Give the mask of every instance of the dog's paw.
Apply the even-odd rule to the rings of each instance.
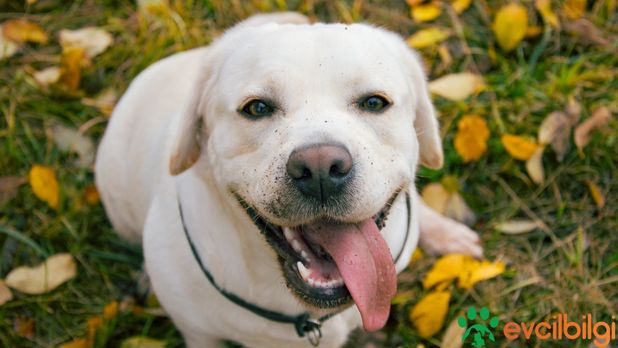
[[[431,254],[446,254],[459,253],[469,255],[478,258],[483,257],[483,251],[478,234],[463,224],[446,217],[441,216],[428,223],[423,222],[421,226],[420,245],[423,250]]]

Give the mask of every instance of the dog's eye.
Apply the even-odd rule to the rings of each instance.
[[[361,110],[377,113],[383,112],[389,105],[390,107],[390,103],[385,97],[378,95],[373,95],[362,98],[360,101],[359,99],[358,105]]]
[[[271,106],[268,102],[258,99],[253,99],[245,104],[241,109],[241,113],[242,113],[246,116],[253,118],[258,118],[271,116],[274,112],[275,108]]]

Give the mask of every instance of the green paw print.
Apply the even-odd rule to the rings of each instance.
[[[485,347],[486,345],[485,339],[489,338],[490,341],[495,342],[495,337],[489,328],[494,329],[498,326],[499,320],[497,316],[494,316],[487,322],[490,316],[490,313],[487,307],[482,307],[477,316],[477,312],[475,307],[470,307],[467,312],[465,317],[461,316],[457,318],[458,325],[462,328],[467,328],[462,337],[462,342],[465,343],[469,336],[472,335],[472,341],[471,345],[476,348]],[[475,323],[470,326],[467,325],[469,320],[472,324],[478,316],[483,323]]]

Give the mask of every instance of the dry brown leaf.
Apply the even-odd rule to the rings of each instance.
[[[551,7],[551,0],[535,0],[535,6],[543,18],[544,22],[557,29],[561,27],[557,16]]]
[[[544,150],[544,146],[539,146],[534,153],[526,162],[526,168],[529,175],[533,182],[540,186],[544,181],[544,170],[542,162],[542,157]]]
[[[40,165],[33,165],[29,173],[29,182],[35,196],[44,201],[52,208],[57,209],[59,205],[59,199],[60,195],[59,186],[54,171],[51,167]]]
[[[0,206],[1,206],[8,202],[16,196],[18,191],[18,188],[22,185],[28,182],[28,179],[24,177],[11,176],[7,177],[0,177]]]
[[[610,120],[612,116],[610,110],[606,107],[602,106],[597,108],[593,111],[591,116],[576,127],[574,134],[574,141],[577,147],[581,152],[586,145],[587,145],[590,140],[590,133],[594,130],[601,127],[605,126]]]
[[[6,39],[3,35],[0,35],[0,60],[11,57],[16,53],[19,51],[19,45],[11,41]],[[0,25],[0,30],[1,32],[2,28]]]
[[[568,118],[572,126],[579,122],[580,117],[581,113],[581,106],[579,102],[572,96],[569,96],[565,110],[566,115]]]
[[[5,303],[10,301],[14,298],[10,289],[6,284],[4,280],[0,280],[0,306],[1,306]]]
[[[113,42],[113,38],[111,34],[101,28],[93,27],[86,27],[75,30],[61,30],[59,36],[60,43],[63,48],[67,48],[71,47],[76,48],[81,48],[87,57],[92,58],[104,52]]]
[[[586,7],[587,0],[566,0],[563,5],[563,11],[566,17],[570,20],[576,20],[582,17],[585,11]]]
[[[9,20],[3,23],[2,28],[2,33],[5,38],[11,41],[18,43],[30,42],[44,44],[48,43],[48,36],[44,29],[37,24],[30,22],[25,19],[12,19],[14,20]]]
[[[591,22],[584,18],[582,18],[575,21],[570,21],[565,24],[565,26],[568,32],[575,36],[578,42],[585,45],[595,45],[604,46],[609,45],[610,41],[603,37],[603,33]]]
[[[454,141],[455,150],[462,158],[464,162],[470,162],[480,159],[487,149],[487,140],[489,139],[490,133],[485,120],[477,115],[465,115],[458,121],[458,130],[455,136]]]
[[[438,3],[432,2],[432,3],[414,6],[411,9],[411,15],[415,22],[424,22],[431,21],[435,19],[440,16],[441,12],[441,8]]]
[[[86,202],[90,205],[97,205],[100,201],[100,196],[98,191],[95,185],[92,184],[87,186],[86,187],[84,191],[84,197]]]
[[[61,71],[60,67],[52,66],[54,67],[49,67],[39,71],[35,71],[33,74],[33,77],[38,84],[43,88],[47,88],[51,85],[57,83],[59,80],[61,75]]]
[[[144,337],[135,336],[130,338],[126,339],[121,343],[120,348],[165,348],[165,341]]]
[[[440,348],[461,348],[463,344],[462,337],[466,330],[466,327],[463,328],[458,324],[457,319],[461,314],[461,313],[455,316],[456,319],[451,322],[447,328],[443,336],[442,340],[440,344]]]
[[[93,344],[91,340],[84,338],[78,338],[80,339],[75,339],[71,341],[62,344],[57,347],[58,348],[92,348]]]
[[[13,327],[15,332],[18,336],[30,339],[34,338],[34,325],[35,323],[33,319],[29,317],[18,316],[14,319],[13,323]]]
[[[437,291],[429,294],[422,298],[411,310],[409,314],[410,321],[413,323],[417,330],[420,337],[425,338],[431,337],[440,331],[443,326],[449,306],[449,302],[451,295],[448,291]]]
[[[471,95],[480,91],[485,87],[482,76],[467,72],[462,73],[458,73],[446,75],[430,82],[429,85],[429,92],[454,101],[460,101],[465,99]]]
[[[459,14],[463,13],[466,9],[468,9],[472,2],[472,0],[454,0],[451,5],[456,13]]]
[[[541,227],[542,226],[538,222],[531,220],[527,220],[516,219],[512,220],[501,222],[495,225],[495,229],[499,231],[504,234],[513,235],[522,234],[530,232]]]
[[[501,138],[501,142],[508,153],[514,158],[519,160],[526,161],[531,158],[536,151],[538,146],[537,144],[523,137],[515,135],[508,134],[504,134]]]
[[[14,269],[8,274],[5,280],[6,284],[12,288],[28,294],[42,294],[53,290],[65,282],[76,276],[76,265],[71,255],[67,253],[60,253],[50,257],[44,262],[33,267],[22,266]]]
[[[411,36],[407,39],[407,43],[413,48],[420,49],[430,47],[435,45],[445,40],[450,36],[450,32],[448,29],[437,27],[433,27],[431,28],[423,29],[418,31]]]
[[[104,116],[109,117],[112,113],[117,101],[118,97],[116,90],[111,88],[105,90],[98,95],[94,98],[82,98],[81,102],[85,105],[97,108]]]
[[[605,199],[600,189],[596,183],[590,180],[585,180],[591,195],[597,207],[600,209],[604,208],[605,204]]]
[[[515,3],[510,3],[500,9],[496,15],[493,29],[498,43],[504,51],[508,52],[516,48],[523,38],[525,37],[528,25],[528,15],[525,7]]]
[[[86,57],[83,48],[71,47],[70,48],[64,49],[61,58],[61,63],[60,67],[61,71],[59,82],[71,92],[75,92],[79,87],[81,79],[81,69],[84,64],[84,61]]]
[[[546,145],[551,144],[552,149],[555,151],[557,159],[560,163],[566,155],[569,148],[569,142],[572,125],[568,116],[561,112],[552,112],[547,116],[539,127],[538,136],[539,145]]]
[[[93,164],[95,156],[95,145],[93,140],[81,133],[76,129],[59,124],[53,127],[52,132],[53,141],[60,150],[66,152],[73,152],[78,154],[79,158],[78,164],[80,167],[87,168]]]
[[[469,207],[463,198],[458,192],[453,192],[455,193],[451,193],[450,197],[447,203],[444,215],[469,226],[473,225],[476,220],[476,216],[472,210]]]

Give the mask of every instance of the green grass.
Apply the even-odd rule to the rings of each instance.
[[[170,1],[177,16],[150,20],[136,14],[136,5],[126,0],[86,1],[41,0],[26,9],[23,1],[0,1],[0,20],[25,17],[45,28],[52,38],[48,45],[28,45],[14,57],[0,61],[0,176],[25,176],[35,162],[55,168],[62,190],[60,209],[52,210],[34,196],[28,184],[20,187],[16,196],[0,207],[0,279],[16,266],[40,263],[47,255],[68,251],[78,260],[78,277],[52,292],[34,297],[14,292],[15,299],[0,307],[0,347],[51,347],[86,334],[87,319],[100,314],[104,306],[114,300],[126,301],[139,295],[137,283],[141,266],[141,251],[116,237],[101,207],[85,204],[82,191],[93,182],[93,170],[74,165],[76,156],[59,151],[48,133],[56,122],[76,127],[101,116],[96,109],[83,105],[78,98],[40,90],[27,71],[58,64],[60,49],[56,36],[60,29],[99,26],[114,34],[114,44],[85,70],[80,89],[89,97],[111,86],[121,93],[141,70],[164,56],[209,42],[227,27],[258,10],[293,9],[326,21],[370,21],[406,36],[429,25],[462,26],[462,36],[453,36],[446,42],[455,62],[448,68],[442,68],[436,48],[422,50],[433,78],[452,72],[471,71],[482,73],[488,85],[487,91],[458,103],[436,98],[445,145],[446,165],[441,171],[421,170],[418,186],[441,179],[445,175],[453,175],[460,179],[463,196],[479,218],[475,228],[482,236],[487,258],[505,261],[508,270],[500,277],[480,283],[468,291],[454,289],[446,324],[469,306],[486,306],[503,321],[538,321],[560,311],[574,317],[592,312],[597,320],[609,320],[618,313],[618,123],[615,118],[595,135],[581,155],[573,145],[563,161],[558,162],[550,149],[544,156],[546,183],[538,186],[529,179],[522,162],[511,159],[500,144],[500,134],[511,133],[535,137],[539,125],[549,112],[563,109],[570,95],[582,104],[582,120],[597,106],[606,105],[615,115],[618,110],[618,34],[617,16],[607,11],[607,1],[595,1],[585,14],[601,31],[610,45],[586,45],[566,30],[549,32],[527,40],[508,55],[496,47],[490,27],[494,10],[507,1],[477,1],[459,18],[444,14],[432,24],[414,24],[404,1],[283,1]],[[419,283],[435,259],[425,256],[401,276],[399,289],[413,292],[409,303],[398,305],[389,325],[383,332],[372,336],[358,335],[357,341],[375,340],[382,346],[438,345],[442,334],[428,340],[420,339],[408,319],[409,310],[425,292]],[[170,347],[182,346],[182,338],[168,319],[145,311],[123,311],[99,331],[96,345],[114,347],[127,337],[142,335],[165,340]],[[488,153],[475,163],[465,164],[452,148],[457,119],[471,112],[487,118],[491,132]],[[505,236],[491,228],[494,222],[515,218],[539,218],[549,227],[547,231],[537,231],[517,236]],[[607,201],[603,209],[596,208],[584,181],[596,181]],[[31,318],[34,322],[34,336],[22,338],[13,327],[17,318]],[[99,140],[106,126],[103,119],[88,130],[87,135]],[[531,1],[525,1],[532,24],[543,25]],[[499,346],[533,346],[539,342],[508,342],[499,334]],[[588,342],[551,342],[555,346],[587,346]],[[487,52],[495,48],[495,63]]]

